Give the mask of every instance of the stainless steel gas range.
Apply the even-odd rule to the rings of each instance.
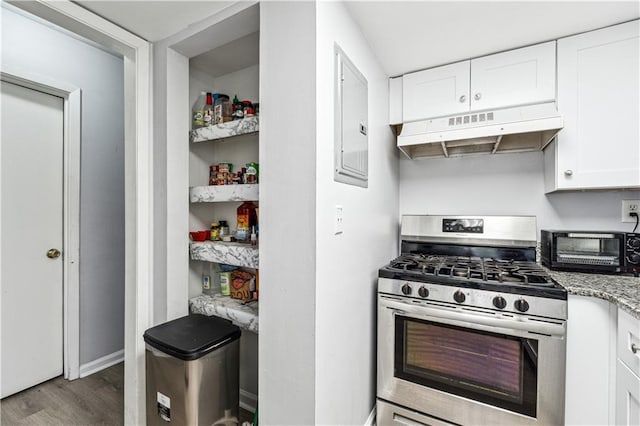
[[[377,425],[564,425],[564,387],[566,343],[567,293],[536,262],[536,217],[474,216],[403,216],[401,227],[401,255],[379,270],[378,301]]]

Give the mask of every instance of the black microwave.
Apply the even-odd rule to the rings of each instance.
[[[541,230],[541,263],[553,270],[561,270],[603,273],[629,273],[638,274],[640,267],[640,234],[598,231],[569,231]]]

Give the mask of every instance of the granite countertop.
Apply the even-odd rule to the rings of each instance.
[[[219,294],[211,295],[202,294],[189,299],[189,304],[190,312],[202,314],[209,316],[216,316],[230,320],[242,329],[258,333],[259,329],[259,301],[253,301],[246,304],[237,299],[234,299],[228,296],[223,296]]]
[[[595,274],[554,271],[547,269],[547,272],[560,284],[567,289],[568,293],[573,295],[597,297],[611,302],[637,319],[640,319],[640,278],[630,276]]]

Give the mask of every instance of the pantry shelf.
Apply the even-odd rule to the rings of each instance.
[[[259,132],[259,119],[258,115],[253,117],[247,117],[240,120],[235,120],[224,123],[209,126],[196,129],[190,132],[190,140],[194,143],[209,141]]]
[[[190,242],[190,255],[192,260],[196,260],[226,264],[235,266],[239,266],[258,269],[259,263],[258,250],[257,246],[252,246],[248,244],[214,241],[206,241],[204,242]]]
[[[253,301],[246,304],[239,300],[217,294],[211,296],[203,294],[189,299],[190,313],[202,314],[209,316],[215,316],[227,319],[231,321],[242,329],[258,333],[259,329],[259,301]]]
[[[217,185],[199,186],[191,187],[189,191],[190,201],[192,203],[227,202],[232,201],[255,201],[259,200],[259,191],[258,184],[238,184],[236,185]]]

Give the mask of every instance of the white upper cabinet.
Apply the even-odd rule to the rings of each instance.
[[[389,124],[394,125],[401,124],[403,119],[402,114],[402,83],[403,77],[389,78]]]
[[[405,122],[483,110],[530,104],[555,100],[555,41],[541,44],[404,75],[402,79],[402,117]]]
[[[630,22],[558,40],[558,109],[564,118],[564,129],[558,134],[556,143],[550,145],[545,151],[545,185],[547,192],[562,189],[634,188],[640,187],[640,39],[640,20]]]
[[[428,118],[465,112],[469,110],[470,70],[470,61],[466,61],[404,75],[403,78],[402,115],[405,122]]]
[[[493,109],[502,107],[554,101],[556,96],[555,49],[555,41],[545,43],[471,60],[471,110]]]

